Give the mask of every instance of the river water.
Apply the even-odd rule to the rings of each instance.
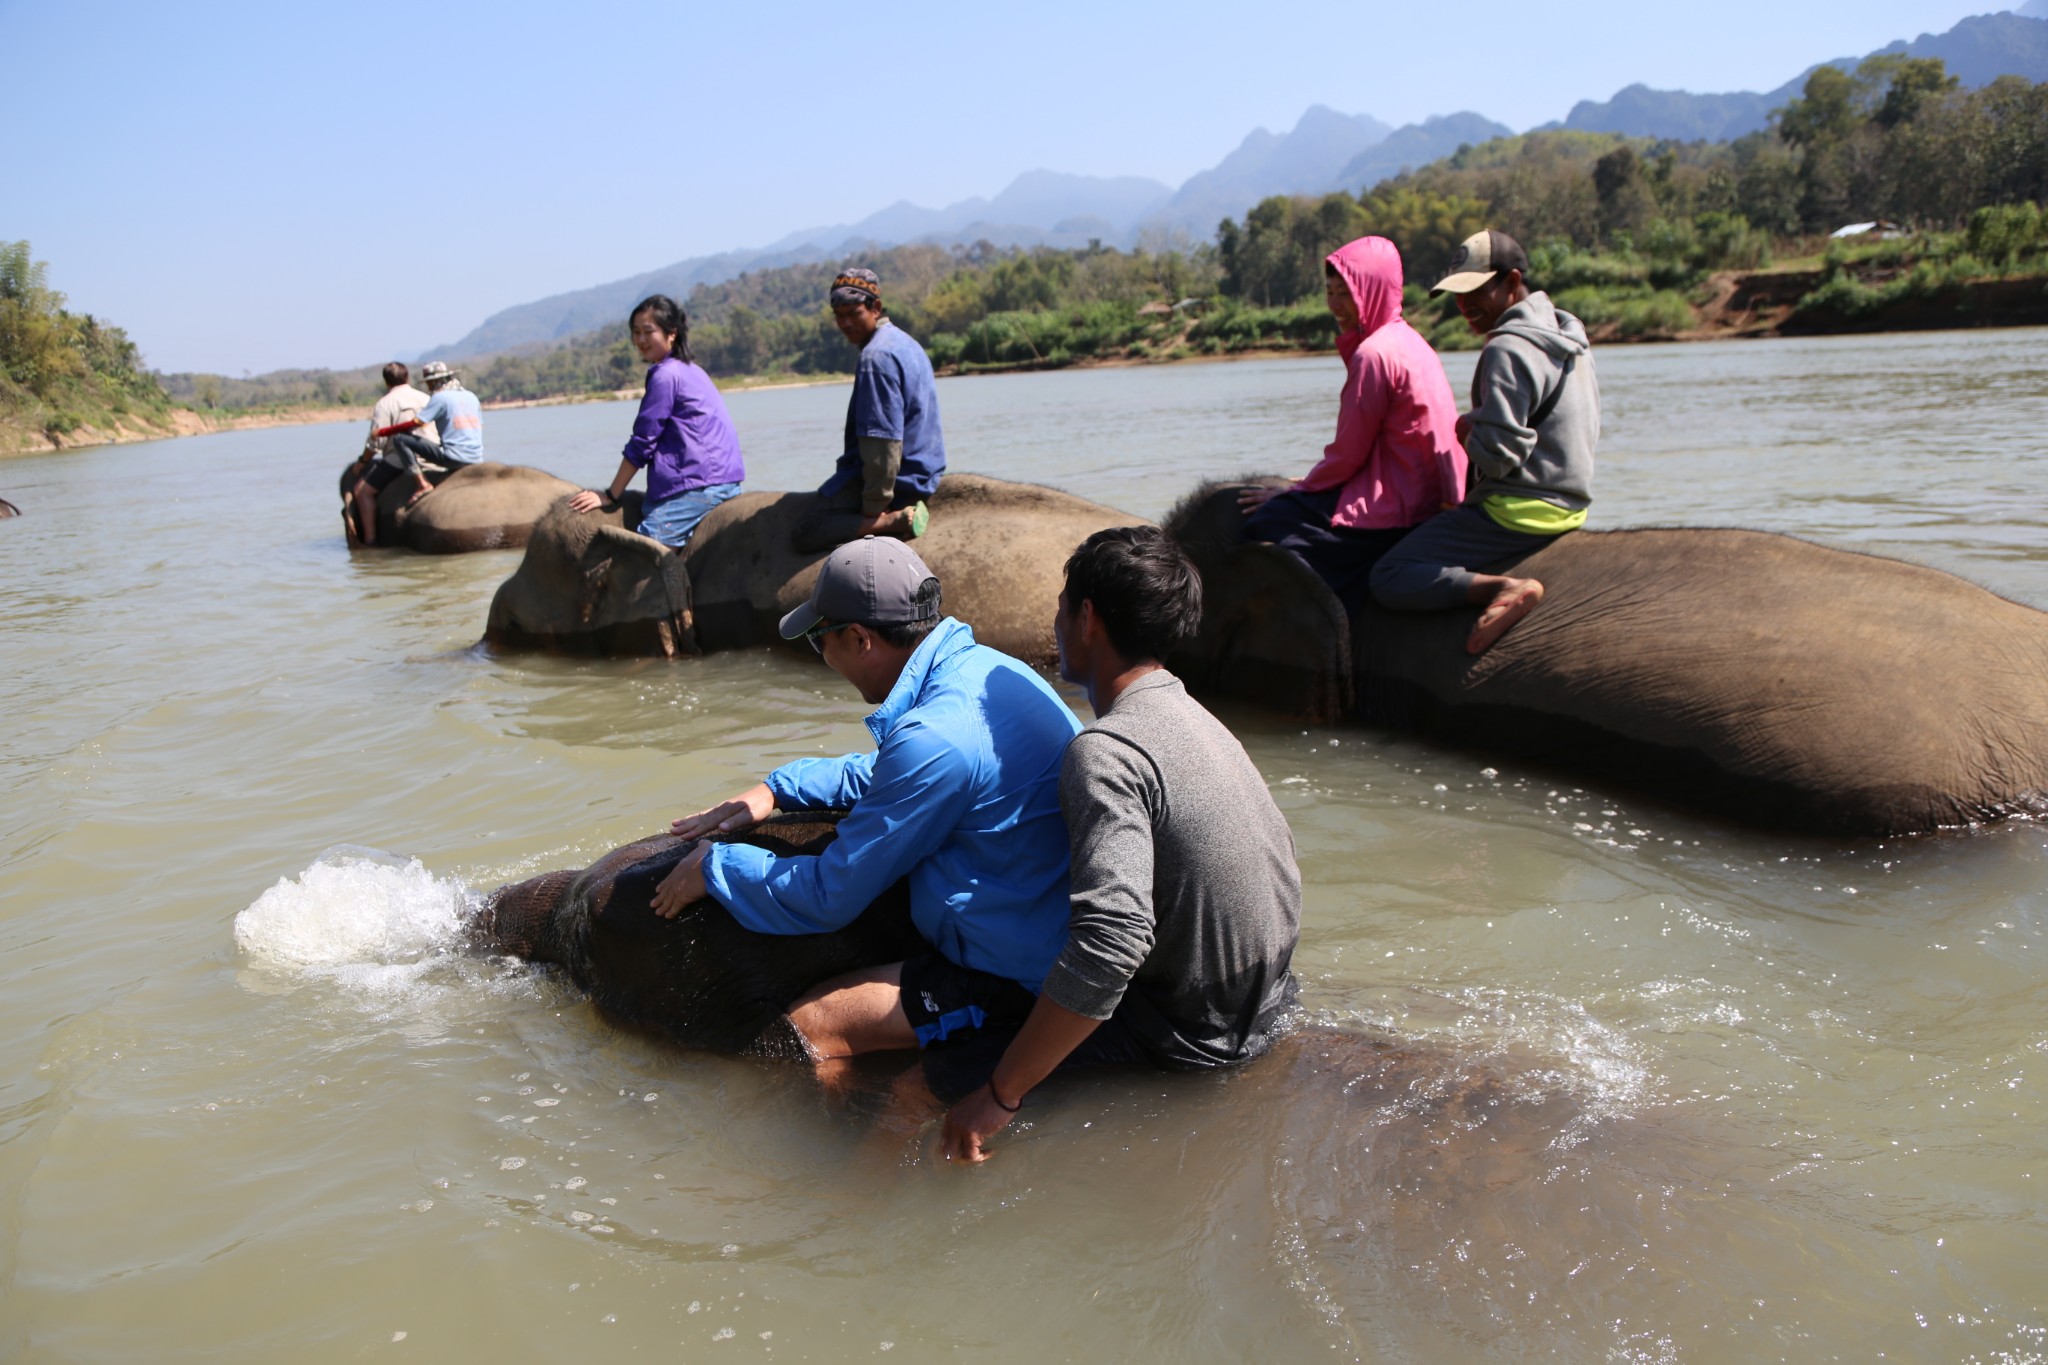
[[[0,461],[0,492],[26,510],[0,536],[0,1358],[37,1361],[675,1358],[1144,1361],[1520,1359],[2042,1361],[2048,1344],[2048,837],[2031,822],[1933,838],[1833,844],[1735,830],[1595,785],[1375,732],[1231,716],[1294,828],[1307,892],[1299,968],[1314,1027],[1303,1042],[1233,1077],[1119,1077],[1047,1092],[976,1171],[935,1161],[932,1116],[877,1094],[828,1101],[797,1068],[692,1055],[614,1031],[549,977],[451,949],[464,899],[507,880],[586,861],[799,755],[864,746],[859,700],[821,666],[759,652],[672,663],[495,656],[473,646],[512,554],[437,559],[346,551],[331,490],[355,430],[329,425]],[[2048,468],[2048,332],[2019,331],[1617,349],[1599,355],[1608,413],[1595,524],[1739,523],[1916,558],[2048,607],[2048,542],[2038,489]],[[1201,476],[1305,469],[1328,436],[1338,369],[1326,358],[941,381],[955,468],[1041,481],[1153,516]],[[836,449],[845,388],[736,393],[731,402],[757,487],[808,487]],[[490,413],[490,451],[592,484],[612,471],[628,404]],[[1324,1038],[1331,1027],[1395,1038],[1413,1053],[1390,1091]]]

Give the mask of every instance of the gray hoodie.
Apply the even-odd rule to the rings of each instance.
[[[1465,502],[1474,506],[1494,495],[1540,499],[1573,512],[1590,505],[1595,451],[1600,432],[1600,403],[1597,379],[1584,327],[1577,318],[1556,308],[1540,290],[1507,310],[1489,336],[1473,376],[1471,426],[1465,445],[1473,467],[1473,483]],[[1531,426],[1531,417],[1563,382],[1556,404],[1540,426]]]

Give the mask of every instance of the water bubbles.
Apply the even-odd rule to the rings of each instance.
[[[564,1182],[564,1189],[572,1191],[579,1190],[587,1186],[587,1179],[580,1176],[570,1178]]]
[[[724,1245],[721,1249],[720,1253],[722,1257],[730,1258],[739,1254],[741,1247],[737,1244],[733,1244],[729,1243]]]
[[[727,1340],[736,1336],[736,1330],[728,1325],[719,1329],[712,1334],[712,1340],[717,1341]]]
[[[235,917],[234,934],[240,950],[270,966],[344,979],[371,987],[403,985],[416,978],[420,964],[459,946],[466,907],[465,888],[458,880],[433,877],[417,859],[403,861],[371,850],[343,847],[324,854],[295,879],[282,879]]]
[[[511,1171],[521,1169],[527,1165],[527,1159],[523,1157],[508,1157],[501,1160],[498,1168],[503,1171]]]
[[[409,1333],[403,1330],[394,1331],[390,1340],[394,1344],[405,1341]]]
[[[594,1222],[595,1216],[587,1212],[579,1210],[571,1212],[568,1216],[571,1222],[580,1224]]]
[[[532,1102],[537,1107],[544,1108],[558,1106],[562,1101],[556,1097],[540,1098]]]
[[[694,1315],[702,1310],[702,1306],[701,1301],[692,1300],[687,1307],[686,1312]]]

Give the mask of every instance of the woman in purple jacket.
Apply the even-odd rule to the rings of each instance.
[[[632,343],[648,365],[645,392],[618,470],[605,495],[589,489],[575,494],[570,506],[577,512],[595,510],[607,500],[617,503],[638,468],[648,468],[646,497],[638,532],[677,549],[686,546],[698,524],[715,506],[740,492],[745,470],[738,439],[721,395],[705,371],[694,362],[688,343],[688,322],[682,307],[665,295],[653,295],[638,304],[628,318]]]

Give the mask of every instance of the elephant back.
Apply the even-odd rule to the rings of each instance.
[[[912,545],[942,583],[945,612],[971,624],[979,641],[1029,662],[1047,666],[1055,660],[1051,626],[1068,554],[1089,535],[1105,527],[1140,524],[1143,520],[1055,489],[967,474],[947,475],[931,502],[930,529]],[[777,627],[782,616],[809,598],[825,555],[793,549],[793,532],[816,496],[810,493],[754,493],[732,499],[715,509],[700,527],[688,553],[695,619],[703,651],[781,643]]]
[[[1660,529],[1571,533],[1519,560],[1472,567],[1537,577],[1547,589],[1542,605],[1477,658],[1462,649],[1474,612],[1402,613],[1370,606],[1353,621],[1355,681],[1362,717],[1421,729],[1452,740],[1606,774],[1753,823],[1822,833],[1887,834],[1959,825],[2038,808],[2048,787],[2048,617],[1939,570],[1760,532],[1725,529]]]
[[[487,461],[457,468],[437,482],[433,492],[402,512],[401,533],[404,543],[421,552],[436,555],[525,546],[536,523],[556,501],[577,491],[574,485],[536,468]],[[403,509],[402,497],[390,500]]]

